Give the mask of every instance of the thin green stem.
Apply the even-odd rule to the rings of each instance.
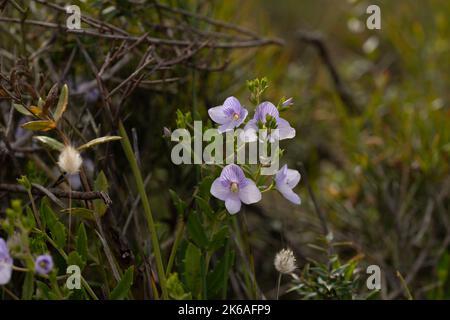
[[[184,217],[180,216],[178,222],[174,241],[166,269],[166,278],[171,272],[172,268],[176,255],[177,250],[184,231],[184,223],[183,218]]]
[[[168,299],[168,296],[166,286],[166,278],[160,248],[158,237],[149,201],[146,193],[143,179],[134,154],[127,134],[121,120],[119,123],[119,132],[122,137],[121,143],[125,154],[131,167],[143,207],[149,230],[151,236],[152,244],[157,266],[157,271],[161,286],[163,299]]]

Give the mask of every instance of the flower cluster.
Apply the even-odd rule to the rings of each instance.
[[[222,105],[214,107],[208,110],[209,115],[213,121],[219,124],[218,132],[222,133],[233,130],[244,124],[244,142],[253,142],[258,140],[266,140],[272,142],[276,140],[290,139],[295,137],[295,129],[290,126],[289,122],[280,117],[278,108],[270,102],[266,101],[259,104],[256,108],[253,118],[245,123],[248,113],[236,97],[228,97]],[[220,175],[213,183],[210,191],[213,196],[225,202],[225,206],[230,215],[239,212],[242,203],[249,204],[255,203],[261,200],[262,196],[260,190],[253,180],[246,177],[244,172],[241,167],[235,164],[230,164],[224,167]],[[274,185],[277,190],[288,200],[295,204],[299,205],[301,201],[299,197],[292,189],[300,182],[300,174],[297,170],[289,169],[285,164],[275,175],[274,181],[269,189]],[[292,104],[292,98],[282,103],[281,106],[285,107]],[[263,136],[258,136],[258,132],[264,132]],[[266,130],[257,131],[264,128]]]
[[[6,285],[10,280],[12,275],[13,267],[13,261],[7,244],[3,238],[0,238],[0,285]],[[35,267],[34,271],[39,274],[44,276],[48,274],[52,271],[54,266],[52,257],[49,255],[40,255],[35,259],[34,263]]]

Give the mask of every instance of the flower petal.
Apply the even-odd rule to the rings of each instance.
[[[8,283],[10,280],[12,272],[12,259],[7,259],[6,261],[4,260],[0,261],[0,285],[4,285]]]
[[[301,200],[299,196],[291,189],[286,186],[282,188],[277,188],[282,195],[288,200],[293,203],[299,205],[301,204]]]
[[[221,133],[222,133],[233,130],[235,126],[235,122],[231,120],[229,120],[229,121],[223,124],[218,127],[218,132]]]
[[[230,121],[231,120],[229,116],[224,112],[224,106],[218,106],[209,109],[208,112],[209,115],[213,121],[219,124],[223,124]]]
[[[221,200],[225,201],[229,195],[230,193],[230,189],[224,185],[221,178],[216,178],[218,179],[215,179],[211,186],[210,193],[215,197]]]
[[[249,121],[244,128],[244,132],[243,137],[241,137],[242,140],[246,142],[253,142],[257,140],[257,134],[258,128],[256,124],[258,122],[254,119],[253,119]]]
[[[238,99],[233,96],[229,96],[224,102],[223,105],[224,107],[233,109],[235,112],[240,111],[241,107],[242,108],[240,103]]]
[[[230,196],[225,200],[225,206],[227,210],[230,214],[233,214],[238,213],[241,207],[241,200],[240,200],[238,195],[236,194],[234,194]]]
[[[246,179],[248,184],[244,187],[239,189],[239,196],[242,202],[246,204],[250,204],[255,203],[261,200],[262,196],[260,191],[256,185],[252,180],[248,179]]]
[[[238,183],[240,188],[244,187],[246,184],[246,180],[245,175],[243,171],[238,165],[234,164],[230,164],[226,166],[225,166],[222,171],[220,177],[225,181]]]
[[[286,176],[286,182],[287,184],[291,189],[295,187],[299,182],[301,178],[301,177],[300,173],[296,170],[291,169],[287,169]]]
[[[280,118],[277,120],[279,135],[279,140],[294,138],[296,134],[296,133],[295,129],[290,126],[289,122],[284,119]]]
[[[269,115],[277,119],[279,118],[279,113],[277,109],[271,102],[265,101],[260,104],[256,109],[254,117],[254,118],[257,122],[258,120],[264,123],[266,122],[266,116]]]

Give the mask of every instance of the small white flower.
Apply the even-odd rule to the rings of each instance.
[[[297,268],[296,263],[296,259],[291,249],[283,249],[275,255],[274,265],[276,269],[276,270],[283,274],[290,274]]]
[[[62,151],[59,156],[58,160],[58,164],[62,171],[67,173],[69,174],[73,174],[78,173],[82,164],[82,159],[79,152],[73,147],[69,145],[67,145]]]

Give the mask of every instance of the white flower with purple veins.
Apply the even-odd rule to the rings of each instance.
[[[296,170],[288,169],[287,165],[284,165],[277,173],[275,177],[275,181],[277,190],[288,200],[293,203],[299,205],[301,201],[300,197],[292,190],[299,182],[301,177],[300,173]]]
[[[262,102],[256,109],[254,118],[250,120],[244,128],[245,134],[245,141],[252,142],[257,140],[257,133],[259,129],[267,129],[267,136],[261,137],[259,138],[263,141],[266,137],[271,142],[278,140],[289,139],[295,137],[296,132],[295,129],[290,126],[289,122],[282,118],[280,118],[278,109],[270,102]],[[274,129],[278,130],[273,131]]]
[[[239,100],[234,97],[228,97],[223,104],[223,105],[211,108],[207,111],[212,120],[220,125],[218,128],[218,132],[221,133],[229,131],[241,125],[247,116],[248,112],[245,108],[241,106]]]
[[[9,252],[7,245],[3,238],[0,238],[0,285],[2,285],[7,284],[10,280],[12,272],[13,260],[10,255]]]
[[[212,195],[221,200],[225,201],[225,207],[230,214],[235,214],[241,209],[241,202],[248,204],[256,203],[261,200],[261,192],[253,181],[245,177],[243,170],[238,166],[234,164],[231,164],[224,167],[220,176],[213,183],[210,191]]]

